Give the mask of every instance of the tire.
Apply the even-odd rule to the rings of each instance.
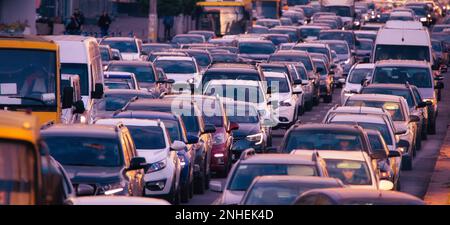
[[[180,201],[183,203],[187,203],[189,201],[190,195],[190,182],[188,182],[188,183],[184,185],[180,192],[181,192],[180,196]]]
[[[428,129],[428,134],[434,135],[435,133],[436,135],[436,120],[434,119],[432,123],[429,124]]]
[[[418,138],[416,138],[416,150],[419,151],[422,149],[422,138],[420,137]]]
[[[196,194],[204,194],[205,192],[205,188],[204,184],[206,179],[204,170],[205,170],[204,166],[203,165],[201,169],[200,167],[200,177],[195,181],[194,182],[194,186],[195,186],[194,190]]]
[[[171,203],[171,204],[175,205],[179,205],[180,203],[181,195],[180,190],[174,190],[176,189],[175,186],[175,181],[172,187],[172,191],[170,195]]]
[[[313,99],[305,103],[305,110],[307,111],[311,111],[313,107]]]
[[[211,173],[208,173],[208,174],[205,174],[205,178],[204,189],[207,190],[209,189],[209,184],[211,177]],[[206,173],[206,169],[205,171],[205,173]],[[204,167],[206,168],[206,166]]]
[[[413,160],[411,156],[404,156],[403,158],[402,156],[402,161],[401,170],[407,171],[411,171],[413,168],[412,162]]]
[[[228,154],[229,156],[227,161],[227,165],[226,163],[224,170],[221,175],[222,178],[226,178],[228,174],[231,167],[231,161],[232,161],[231,157],[231,153],[230,150]]]

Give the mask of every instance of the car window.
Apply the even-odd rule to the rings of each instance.
[[[163,69],[166,74],[174,73],[179,74],[192,74],[197,72],[197,69],[194,62],[193,61],[179,60],[158,60],[158,59],[154,62],[156,67]]]
[[[138,51],[138,46],[137,46],[135,41],[116,41],[108,40],[104,40],[100,43],[103,45],[108,45],[112,48],[117,49],[122,53],[137,53]]]
[[[266,77],[267,82],[268,84],[268,88],[271,88],[275,91],[272,93],[290,93],[290,86],[286,77]]]
[[[138,82],[148,82],[152,83],[155,82],[155,75],[152,67],[150,66],[137,66],[119,65],[115,65],[113,64],[108,67],[108,71],[118,71],[125,72],[134,73],[136,78]]]
[[[354,151],[360,151],[363,149],[360,136],[354,133],[350,133],[339,130],[303,130],[299,131],[293,131],[289,133],[287,139],[286,144],[283,150],[284,153],[288,153],[295,149],[304,150],[331,150]]]
[[[228,189],[232,191],[243,191],[247,190],[253,180],[256,176],[273,175],[285,175],[308,176],[318,176],[317,170],[315,166],[313,165],[277,164],[240,164],[236,169],[230,182]]]
[[[349,99],[349,100],[345,102],[345,106],[372,107],[378,108],[382,108],[389,112],[391,116],[394,121],[404,121],[405,119],[400,103],[396,102],[387,102],[379,101],[359,100],[355,100]]]
[[[140,150],[154,150],[163,149],[167,147],[165,141],[165,136],[163,131],[161,127],[157,126],[141,126],[127,125],[127,129],[128,128],[135,143],[137,149]]]
[[[371,175],[369,171],[369,168],[365,161],[361,161],[342,159],[325,159],[326,163],[326,166],[330,176],[336,178],[340,179],[344,184],[349,185],[372,185]]]
[[[348,79],[349,83],[356,84],[360,84],[364,78],[365,79],[366,79],[370,77],[373,71],[372,69],[355,69],[351,71]]]
[[[407,102],[409,107],[414,107],[415,105],[415,103],[412,95],[409,89],[398,89],[378,88],[363,88],[361,92],[363,94],[382,94],[391,95],[400,96],[406,99]]]

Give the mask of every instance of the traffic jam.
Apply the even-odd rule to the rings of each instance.
[[[417,1],[291,0],[237,0],[233,1],[198,1],[204,19],[195,30],[176,35],[166,42],[147,42],[136,37],[107,36],[100,38],[78,35],[0,35],[0,132],[0,205],[343,205],[424,205],[423,199],[429,180],[420,178],[423,167],[419,160],[430,152],[439,151],[440,145],[434,144],[438,134],[448,129],[441,125],[447,115],[440,102],[448,98],[444,88],[450,52],[450,10],[447,2],[434,0]]]

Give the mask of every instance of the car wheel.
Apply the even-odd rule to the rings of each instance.
[[[228,153],[229,155],[227,162],[221,175],[222,175],[222,177],[226,178],[228,174],[231,167],[231,154],[230,152]]]
[[[187,182],[181,189],[181,202],[183,203],[187,203],[189,201],[190,191],[190,182]]]
[[[205,186],[204,185],[206,178],[205,179],[205,174],[204,170],[205,170],[204,166],[202,166],[200,169],[199,174],[200,172],[199,178],[195,180],[194,185],[195,183],[195,193],[200,194],[204,194],[205,190]],[[201,164],[203,165],[205,164]]]
[[[413,160],[411,156],[403,156],[402,159],[401,166],[401,170],[409,171],[413,169],[413,162],[412,162]]]
[[[418,137],[420,138],[416,138],[416,150],[419,151],[422,149],[422,138]]]
[[[428,134],[434,135],[435,133],[436,135],[436,121],[435,118],[433,122],[429,124],[428,130]]]
[[[206,175],[206,169],[205,170],[205,181],[204,186],[205,190],[208,190],[209,188],[209,184],[211,177],[211,173],[207,173]],[[206,168],[206,164],[205,167]]]
[[[428,137],[427,136],[428,132],[427,134],[427,126],[424,124],[422,127],[422,132],[421,136],[422,140],[427,140]]]

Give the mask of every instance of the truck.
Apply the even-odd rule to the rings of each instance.
[[[336,13],[336,15],[341,17],[344,23],[345,28],[350,28],[353,26],[353,22],[355,15],[355,1],[353,0],[319,0],[319,2],[321,6],[321,11],[326,12],[331,12]]]

